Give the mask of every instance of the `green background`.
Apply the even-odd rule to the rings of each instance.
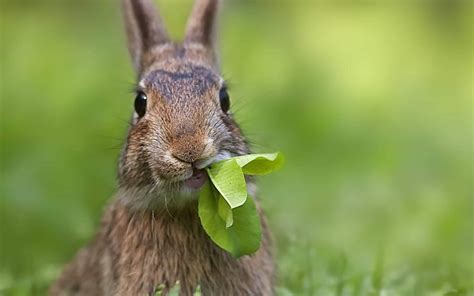
[[[256,152],[283,151],[288,161],[282,171],[259,179],[261,195],[277,245],[277,258],[280,273],[278,291],[283,295],[474,295],[474,237],[472,171],[472,85],[472,1],[247,1],[228,0],[221,17],[220,41],[223,75],[230,80],[233,109]],[[116,189],[116,163],[132,109],[134,77],[126,49],[118,1],[1,1],[1,119],[0,295],[42,295],[61,268],[94,233],[105,205]],[[172,36],[181,39],[191,1],[158,1]]]

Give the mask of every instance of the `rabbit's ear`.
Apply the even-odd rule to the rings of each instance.
[[[122,0],[123,19],[124,19],[128,42],[128,48],[136,71],[139,73],[143,70],[143,55],[149,50],[157,45],[169,42],[169,38],[160,16],[152,2],[154,0]]]
[[[214,49],[215,43],[216,20],[217,16],[219,0],[196,0],[191,14],[188,20],[185,37],[185,42],[192,43],[199,43],[207,47],[212,50]]]

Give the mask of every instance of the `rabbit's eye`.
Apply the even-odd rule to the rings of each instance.
[[[140,117],[144,116],[146,112],[147,98],[146,94],[142,92],[138,92],[134,102],[134,106],[135,110],[139,117]]]
[[[220,105],[223,112],[226,113],[229,111],[230,105],[230,100],[229,95],[226,88],[224,87],[220,89],[219,94]]]

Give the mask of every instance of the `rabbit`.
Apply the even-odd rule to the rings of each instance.
[[[184,40],[178,43],[170,40],[157,10],[151,0],[121,0],[130,56],[138,78],[131,123],[118,166],[118,191],[104,212],[99,230],[92,242],[78,252],[49,290],[49,295],[154,295],[160,288],[165,296],[178,281],[181,295],[193,295],[198,287],[203,295],[274,295],[275,266],[272,254],[272,238],[266,219],[258,202],[254,180],[248,179],[249,196],[255,199],[262,226],[262,242],[259,251],[236,259],[212,242],[201,226],[197,208],[199,190],[208,179],[203,169],[214,162],[250,153],[247,142],[232,115],[227,87],[219,72],[215,33],[219,0],[196,0],[187,24]]]

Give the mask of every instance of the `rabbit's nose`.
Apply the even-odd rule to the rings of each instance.
[[[181,151],[173,152],[173,156],[181,161],[188,163],[193,164],[198,160],[200,159],[200,158],[199,154],[192,152],[194,151],[187,150],[189,151]]]
[[[193,163],[197,161],[202,158],[203,152],[205,147],[204,146],[201,139],[200,139],[194,135],[187,135],[178,138],[174,141],[171,148],[172,150],[172,155],[176,158],[184,162],[189,163]]]

